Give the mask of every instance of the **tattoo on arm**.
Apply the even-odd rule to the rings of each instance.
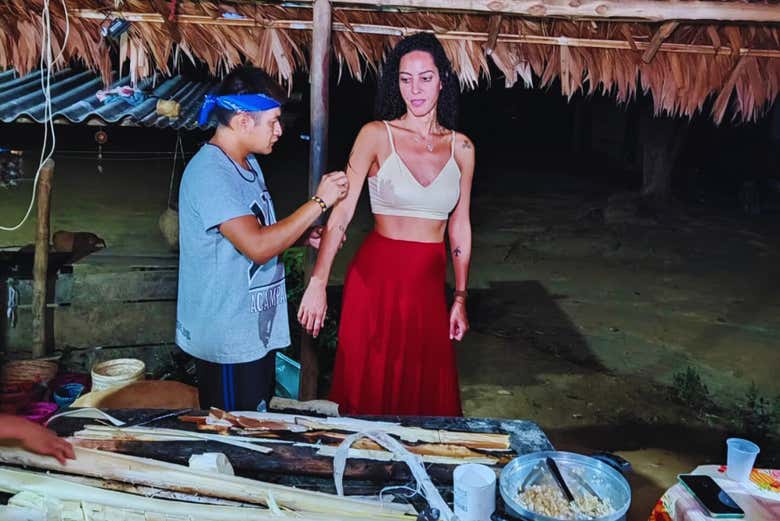
[[[472,145],[470,141],[471,140],[465,139],[462,144],[462,148],[465,149],[470,149],[474,147]]]
[[[452,252],[455,257],[457,257],[461,256],[462,252],[461,248],[458,246]]]

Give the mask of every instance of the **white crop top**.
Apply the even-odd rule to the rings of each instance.
[[[376,214],[425,218],[437,220],[446,220],[458,201],[460,193],[460,184],[461,172],[454,157],[455,131],[452,132],[451,156],[442,169],[428,186],[421,185],[397,153],[389,124],[385,121],[391,148],[391,153],[381,166],[376,174],[368,178],[369,195],[372,212]]]

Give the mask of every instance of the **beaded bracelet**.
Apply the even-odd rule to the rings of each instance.
[[[326,212],[328,208],[327,204],[319,197],[315,195],[311,197],[311,200],[317,203],[321,208],[322,213]]]
[[[456,298],[460,297],[463,298],[465,300],[467,297],[467,290],[455,290],[453,294],[455,299]]]

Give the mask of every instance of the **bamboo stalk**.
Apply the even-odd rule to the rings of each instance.
[[[32,324],[32,358],[39,358],[45,356],[48,346],[46,314],[48,269],[50,242],[50,209],[52,182],[54,171],[54,162],[51,158],[46,160],[41,169],[37,184],[37,216],[33,273]]]
[[[646,50],[651,45],[647,42],[632,42],[617,40],[581,38],[577,37],[510,34],[504,33],[497,36],[497,43],[504,43],[544,45],[623,50]],[[409,27],[400,27],[388,25],[352,23],[348,25],[338,22],[333,22],[333,31],[394,36],[401,37],[420,32],[433,33],[441,40],[466,40],[487,42],[490,36],[484,32],[458,31],[442,31]],[[664,43],[658,48],[659,52],[729,56],[740,55],[773,58],[780,58],[780,50],[763,48],[759,49],[743,48],[735,49],[725,46],[673,43]],[[215,19],[201,16],[181,15],[180,23],[211,24],[228,26],[253,27],[311,31],[313,24],[311,20],[286,20],[264,21]],[[132,21],[155,23],[163,23],[162,18],[155,14],[145,14],[116,12],[116,16],[121,16]],[[95,10],[73,10],[71,14],[77,17],[104,20],[106,15]]]
[[[374,521],[377,515],[350,511],[328,513],[326,507],[321,508],[319,512],[299,512],[287,514],[259,508],[222,506],[202,504],[195,504],[152,498],[141,497],[126,493],[102,489],[70,482],[41,474],[9,469],[0,467],[0,489],[13,493],[32,492],[49,500],[74,501],[79,503],[105,506],[122,511],[134,511],[178,516],[182,516],[186,519],[209,521],[269,521],[283,519],[294,519],[298,521]],[[119,517],[122,512],[115,512],[115,517]]]
[[[84,476],[63,474],[50,474],[50,476],[60,480],[106,490],[111,490],[141,496],[172,500],[215,505],[241,507],[247,507],[256,508],[256,505],[252,505],[240,502],[211,497],[172,491],[140,485],[136,485],[128,483]]]
[[[2,447],[0,451],[0,462],[8,464],[30,466],[35,468],[102,478],[176,491],[203,495],[267,506],[270,493],[280,506],[303,512],[337,512],[346,515],[362,515],[377,518],[389,518],[404,519],[406,513],[411,512],[411,506],[340,497],[329,494],[303,490],[234,476],[207,474],[179,465],[148,459],[75,447],[76,459],[70,460],[63,466],[55,458],[33,454],[18,448]]]
[[[425,429],[417,427],[405,427],[397,424],[384,422],[375,422],[350,418],[328,418],[323,421],[316,418],[298,418],[298,423],[313,429],[326,430],[341,430],[349,432],[355,432],[382,431],[398,437],[406,442],[422,442],[459,445],[470,448],[483,449],[509,449],[509,436],[505,434],[476,433]]]
[[[251,443],[237,437],[173,429],[167,429],[136,427],[118,428],[107,426],[89,425],[84,430],[74,433],[74,437],[86,439],[119,439],[143,441],[213,441],[235,446],[265,454],[270,453],[272,449]]]

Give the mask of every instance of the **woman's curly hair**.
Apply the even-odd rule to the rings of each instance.
[[[412,51],[421,51],[428,52],[432,57],[437,68],[442,86],[437,105],[437,119],[439,124],[448,129],[455,129],[457,122],[459,87],[457,78],[441,44],[434,35],[427,33],[418,33],[403,39],[393,48],[383,66],[378,82],[378,88],[375,103],[375,117],[379,120],[391,120],[396,119],[403,115],[407,109],[400,92],[399,83],[399,70],[401,58]]]

